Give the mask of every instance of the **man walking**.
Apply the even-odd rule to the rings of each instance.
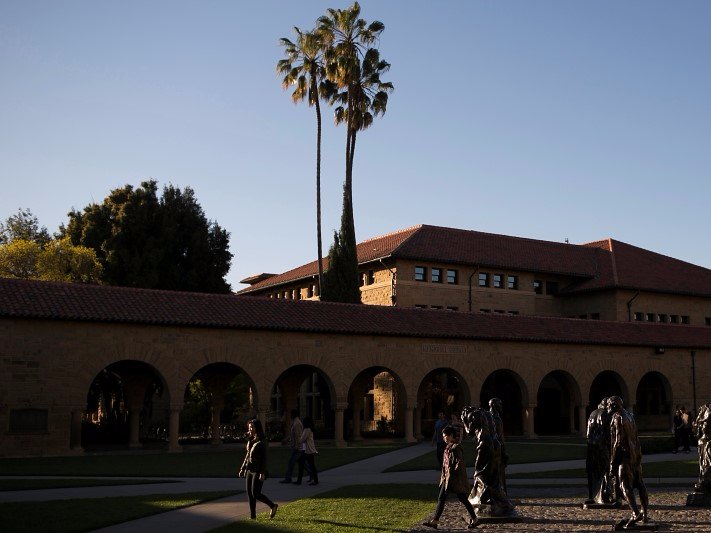
[[[292,483],[292,477],[294,468],[297,463],[301,453],[300,446],[300,441],[303,430],[303,425],[299,417],[299,413],[297,409],[292,409],[291,414],[292,422],[288,441],[291,451],[284,479],[279,482],[282,483]]]

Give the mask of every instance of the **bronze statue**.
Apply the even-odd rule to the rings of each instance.
[[[641,463],[642,455],[635,421],[632,413],[624,409],[622,399],[617,396],[611,396],[607,402],[607,412],[610,416],[610,429],[611,449],[609,469],[609,476],[617,476],[622,494],[632,511],[632,516],[623,527],[627,529],[634,529],[637,522],[648,523],[648,494],[643,480]],[[634,488],[640,492],[641,512],[637,506],[634,494]]]
[[[690,494],[687,500],[687,505],[700,506],[711,506],[711,403],[701,406],[693,425],[693,431],[698,440],[699,468],[699,476],[698,481],[694,486],[694,494]]]
[[[505,469],[508,463],[508,456],[506,452],[504,439],[503,422],[501,416],[503,409],[502,401],[498,398],[490,398],[489,405],[489,411],[493,419],[496,432],[496,437],[499,443],[501,460],[499,470],[501,487],[506,494],[507,492]]]
[[[611,447],[610,434],[610,416],[607,412],[607,406],[608,398],[604,398],[599,404],[597,408],[590,413],[587,426],[587,451],[586,464],[588,487],[588,499],[585,503],[586,509],[588,505],[611,506],[616,504],[615,479],[608,474]]]
[[[476,457],[473,478],[474,483],[469,499],[473,505],[481,507],[483,515],[503,516],[513,513],[514,506],[509,500],[501,483],[501,449],[495,427],[495,422],[491,413],[484,409],[468,406],[463,409],[461,417],[467,434],[473,437],[476,442]],[[486,506],[490,506],[490,511],[483,510]]]

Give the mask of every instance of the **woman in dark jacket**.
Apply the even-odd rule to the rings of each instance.
[[[423,523],[424,526],[436,529],[444,509],[448,493],[454,493],[466,509],[469,515],[468,529],[475,528],[478,524],[478,520],[474,510],[468,498],[470,488],[468,480],[462,447],[456,440],[456,431],[453,426],[448,425],[441,431],[446,443],[443,459],[442,471],[440,481],[440,491],[437,505],[433,519]]]
[[[267,468],[267,447],[268,445],[261,422],[257,419],[253,419],[248,422],[248,435],[249,439],[246,446],[246,455],[238,475],[246,478],[246,489],[248,496],[251,519],[256,519],[256,502],[258,500],[268,505],[271,509],[270,518],[274,518],[279,504],[274,503],[265,495],[261,492],[263,484],[266,478]]]

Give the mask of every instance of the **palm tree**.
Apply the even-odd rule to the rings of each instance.
[[[385,113],[389,93],[394,89],[391,83],[381,81],[380,76],[389,69],[390,65],[381,59],[378,50],[369,46],[376,42],[384,27],[383,22],[375,21],[369,24],[360,17],[360,6],[356,1],[349,9],[329,9],[328,14],[319,18],[317,32],[325,48],[326,74],[334,85],[335,90],[330,96],[330,102],[336,104],[335,119],[337,124],[346,123],[346,173],[344,185],[340,239],[335,240],[335,245],[341,247],[340,256],[347,265],[347,272],[339,274],[338,278],[348,280],[347,301],[360,301],[352,193],[353,164],[358,131],[365,129],[372,124],[374,116]]]
[[[321,191],[320,178],[321,156],[321,140],[322,124],[319,91],[327,95],[332,92],[330,82],[326,79],[323,61],[323,46],[318,34],[313,32],[302,32],[298,27],[294,27],[296,43],[286,38],[281,38],[280,43],[284,48],[286,58],[277,62],[277,73],[283,76],[282,85],[284,89],[294,86],[292,98],[295,104],[306,99],[309,105],[315,107],[317,122],[316,176],[316,198],[318,283],[320,295],[323,285],[322,245],[321,228]]]

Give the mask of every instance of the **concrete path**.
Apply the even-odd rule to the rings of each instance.
[[[281,505],[305,497],[354,484],[411,483],[438,484],[439,472],[432,470],[386,473],[381,472],[388,467],[434,451],[428,441],[326,471],[319,476],[319,486],[284,484],[278,483],[278,477],[265,482],[264,491],[272,500]],[[177,531],[188,533],[200,533],[248,517],[249,511],[246,495],[242,493],[237,495],[124,523],[100,530],[105,533],[153,533],[159,531]],[[178,493],[220,490],[244,490],[244,480],[237,478],[172,478],[170,483],[14,491],[0,492],[0,502],[21,501],[45,501],[52,500]],[[542,463],[512,465],[507,468],[507,474],[581,468],[585,468],[585,460],[573,460]],[[586,484],[585,479],[509,479],[509,485]],[[644,464],[663,461],[683,460],[695,458],[696,453],[688,454],[661,454],[644,456]],[[644,478],[648,484],[672,482],[691,486],[695,480],[687,478],[663,479]],[[263,511],[268,508],[259,502],[257,512]],[[154,478],[159,482],[166,478]]]

